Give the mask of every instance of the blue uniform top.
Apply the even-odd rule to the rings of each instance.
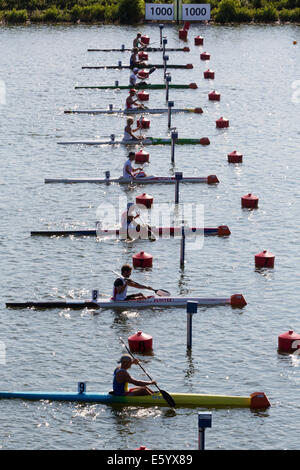
[[[119,396],[121,395],[125,395],[128,391],[128,384],[129,383],[125,382],[121,384],[117,382],[116,377],[116,373],[121,370],[125,370],[126,369],[116,368],[114,372],[113,383],[113,388],[114,394]]]

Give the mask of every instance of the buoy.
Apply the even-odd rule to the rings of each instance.
[[[247,303],[243,295],[241,294],[235,294],[231,296],[231,307],[234,308],[242,308],[247,305]]]
[[[140,51],[138,54],[138,58],[141,60],[143,60],[147,61],[148,59],[148,54],[144,51]]]
[[[151,450],[145,446],[141,445],[143,446],[140,446],[139,448],[133,449],[136,450]]]
[[[184,22],[184,24],[183,29],[187,31],[189,30],[190,26],[190,22]]]
[[[300,348],[300,335],[296,333],[292,330],[287,331],[289,332],[282,333],[282,334],[278,336],[278,351],[283,352],[291,353],[295,351]]]
[[[137,93],[138,100],[139,99],[141,101],[149,101],[149,93],[143,90],[142,90]]]
[[[200,139],[200,144],[203,145],[210,145],[210,141],[208,137],[203,137],[201,138]]]
[[[153,197],[150,195],[146,193],[144,193],[136,197],[136,204],[140,204],[145,206],[145,207],[149,209],[152,207],[153,201]]]
[[[145,118],[144,117],[143,115],[142,117],[137,120],[137,127],[143,129],[149,129],[150,127],[150,120]]]
[[[228,162],[231,163],[242,163],[243,157],[243,155],[242,154],[237,152],[238,151],[234,151],[229,154],[228,155]]]
[[[139,267],[143,268],[147,268],[152,267],[153,257],[152,255],[147,253],[143,251],[142,251],[134,255],[133,256],[133,265],[135,268]]]
[[[229,120],[225,118],[221,117],[217,120],[216,121],[216,127],[219,128],[228,128],[229,126]]]
[[[293,42],[293,45],[296,45],[297,43],[297,41],[295,39]]]
[[[258,208],[258,204],[259,198],[250,193],[241,198],[241,204],[243,208],[247,208],[252,209]]]
[[[200,55],[200,59],[203,60],[210,60],[210,54],[206,52],[202,52]]]
[[[152,346],[153,340],[152,336],[144,333],[142,331],[138,331],[133,335],[128,338],[129,347],[132,352],[138,352],[142,353],[151,351],[152,350]]]
[[[135,162],[138,163],[144,163],[149,162],[149,160],[150,154],[145,151],[142,149],[139,150],[139,151],[135,153]]]
[[[197,45],[203,45],[204,41],[204,38],[200,36],[196,36],[194,39],[194,44]]]
[[[179,32],[179,39],[183,40],[187,40],[188,31],[185,29],[180,29]]]
[[[231,233],[229,227],[225,225],[222,225],[218,227],[218,236],[229,236]]]
[[[143,69],[141,70],[137,73],[138,78],[142,79],[146,79],[149,78],[149,72]]]
[[[216,175],[209,175],[207,178],[207,184],[215,184],[219,183],[219,181]]]
[[[207,79],[214,79],[215,77],[215,72],[209,69],[205,71],[204,72],[204,78]]]
[[[275,256],[271,253],[266,250],[263,251],[255,255],[255,266],[258,268],[274,268]]]
[[[197,89],[198,87],[196,83],[190,83],[189,86],[189,88],[193,89]]]
[[[220,101],[220,98],[221,96],[219,92],[216,92],[215,90],[211,92],[208,95],[209,100],[212,101]]]
[[[150,41],[150,37],[146,35],[144,35],[142,36],[141,37],[142,44],[143,42],[144,44],[149,45]]]

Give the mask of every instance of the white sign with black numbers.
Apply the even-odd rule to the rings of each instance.
[[[171,4],[156,4],[146,3],[145,6],[145,19],[148,20],[173,20],[174,16],[174,6]]]
[[[182,5],[182,20],[185,21],[199,21],[210,20],[211,7],[210,4],[186,4]]]

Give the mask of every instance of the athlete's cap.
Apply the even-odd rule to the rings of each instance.
[[[133,71],[134,72],[136,72],[140,70],[138,68],[134,68]]]
[[[128,209],[135,204],[133,202],[129,202],[128,204],[127,202],[127,209]]]
[[[126,362],[130,362],[128,361],[132,362],[132,357],[128,354],[124,354],[124,356],[123,354],[118,362],[119,363]]]

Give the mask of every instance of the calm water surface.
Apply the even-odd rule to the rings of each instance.
[[[57,146],[59,139],[108,137],[112,133],[121,136],[125,121],[123,117],[64,115],[63,110],[72,107],[106,107],[111,103],[122,107],[127,91],[74,90],[75,85],[127,83],[129,71],[82,70],[81,65],[127,63],[129,55],[118,53],[88,53],[86,48],[129,46],[137,29],[111,26],[57,26],[4,27],[0,29],[1,51],[0,79],[6,83],[6,104],[0,104],[0,198],[1,221],[0,245],[1,263],[0,340],[6,351],[6,364],[0,364],[2,390],[77,390],[77,381],[88,381],[88,391],[107,392],[111,387],[113,369],[122,351],[118,337],[126,338],[140,329],[154,337],[154,354],[141,359],[149,372],[168,391],[247,395],[255,391],[265,391],[273,406],[266,411],[232,410],[213,410],[213,429],[207,433],[207,449],[298,449],[300,367],[297,358],[277,354],[277,335],[290,329],[300,332],[299,303],[299,98],[294,84],[300,77],[299,53],[300,31],[296,26],[267,26],[219,27],[193,25],[189,33],[191,53],[170,52],[170,63],[194,63],[194,70],[172,70],[172,83],[198,82],[198,90],[170,90],[176,107],[202,106],[203,115],[174,115],[172,122],[181,137],[210,137],[210,147],[177,147],[175,167],[170,164],[170,147],[150,147],[149,173],[166,175],[177,171],[200,176],[216,174],[221,182],[217,187],[185,185],[181,188],[181,202],[204,204],[205,226],[229,225],[232,235],[227,238],[205,238],[203,248],[188,251],[184,271],[179,268],[179,240],[141,241],[129,245],[121,241],[77,238],[30,238],[30,230],[94,227],[98,206],[108,202],[117,207],[120,197],[130,200],[145,190],[154,196],[156,203],[174,202],[174,189],[170,186],[123,188],[118,186],[76,185],[44,185],[44,177],[83,176],[100,176],[108,169],[114,177],[119,175],[126,155],[126,148]],[[42,402],[0,401],[0,445],[2,449],[132,449],[143,444],[152,449],[197,449],[197,410],[177,409],[175,416],[166,409],[115,409],[108,406]],[[58,299],[89,298],[92,288],[98,288],[103,295],[111,295],[114,271],[141,249],[150,252],[154,258],[152,271],[135,271],[134,278],[143,283],[168,289],[175,295],[226,296],[242,292],[249,304],[241,311],[226,307],[199,308],[193,322],[193,347],[191,355],[186,352],[186,313],[179,309],[167,309],[115,312],[12,310],[5,309],[5,302],[30,299]],[[254,268],[254,255],[265,248],[276,255],[275,270],[257,272]],[[150,136],[167,136],[167,117],[159,115],[151,117]],[[241,210],[240,197],[250,192],[259,197],[259,210]],[[161,107],[165,102],[165,91],[150,91],[150,106]],[[165,27],[169,47],[179,47],[177,27]],[[236,166],[227,164],[227,154],[234,150],[244,153],[243,164]],[[143,31],[154,41],[160,41],[157,26],[144,26]],[[214,123],[221,115],[231,120],[229,129],[217,130]],[[207,94],[215,88],[221,93],[221,102],[208,102]],[[209,66],[217,73],[214,81],[203,80],[203,73]],[[205,37],[203,49],[194,46],[193,37],[199,34]],[[162,69],[151,75],[152,83],[162,83]],[[200,50],[211,53],[210,63],[200,62]],[[161,53],[151,53],[150,62],[162,63]],[[142,372],[134,366],[132,374],[142,379]]]

